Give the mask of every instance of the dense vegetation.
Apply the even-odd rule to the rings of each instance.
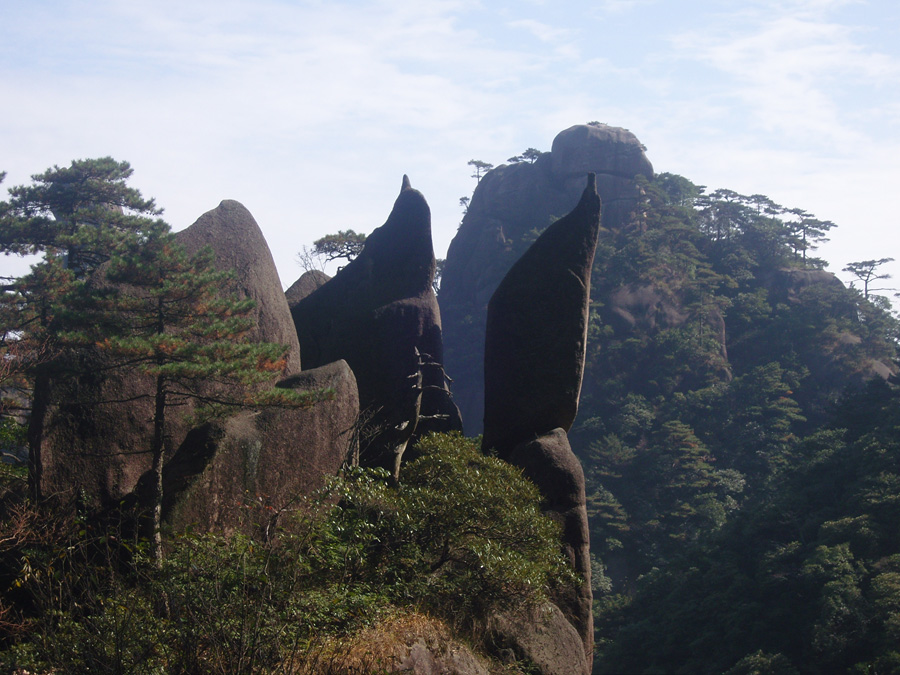
[[[866,389],[844,399],[829,424],[792,446],[792,464],[767,484],[768,494],[752,501],[720,530],[679,551],[641,578],[631,598],[609,595],[600,600],[598,632],[604,637],[597,672],[814,672],[891,673],[900,669],[900,537],[897,532],[900,521],[900,390],[878,381]]]
[[[30,504],[23,480],[6,470],[0,477],[0,583],[5,591],[0,609],[0,665],[23,667],[41,672],[138,673],[181,672],[375,672],[394,664],[393,633],[403,627],[436,641],[438,649],[460,640],[483,647],[487,620],[493,610],[532,606],[559,584],[574,583],[559,549],[559,526],[541,514],[538,492],[513,466],[481,454],[475,442],[455,435],[434,435],[419,441],[416,460],[406,466],[401,485],[392,487],[386,471],[350,468],[319,494],[276,513],[245,506],[247,522],[265,522],[264,534],[223,536],[185,533],[171,538],[162,567],[151,564],[141,541],[116,539],[108,528],[99,529],[62,504]]]
[[[885,259],[848,264],[863,290],[847,289],[827,274],[813,252],[833,224],[758,196],[702,188],[679,176],[661,174],[641,185],[646,199],[623,230],[603,233],[593,270],[590,336],[579,418],[569,437],[585,468],[593,554],[596,631],[595,672],[900,672],[900,391],[895,377],[900,323],[870,286]],[[171,537],[164,558],[128,531],[89,521],[76,503],[56,504],[37,495],[17,469],[3,468],[0,486],[0,665],[64,672],[293,672],[308,667],[377,668],[361,660],[355,645],[387,642],[400,624],[426,626],[436,640],[478,642],[489,612],[514,600],[538,603],[556,584],[572,582],[558,557],[556,528],[539,513],[537,494],[515,469],[477,453],[474,443],[458,437],[430,437],[393,487],[380,472],[350,469],[321,494],[282,512],[248,508],[246,533],[227,538],[186,533]],[[67,202],[70,192],[22,190],[0,206],[3,229],[2,249],[48,251],[44,265],[4,287],[1,384],[29,389],[81,340],[94,340],[97,296],[85,297],[87,272],[100,264],[139,277],[142,255],[170,242],[154,204],[129,191],[114,192],[113,208]],[[95,170],[121,188],[129,167],[101,160],[34,177],[57,185]],[[27,441],[15,417],[0,421],[3,450]],[[21,396],[7,402],[7,416],[30,402]],[[510,247],[520,253],[539,233],[531,232]],[[102,305],[114,315],[123,306],[109,296]],[[490,166],[472,162],[478,178]]]
[[[245,408],[310,406],[322,392],[299,394],[270,385],[284,367],[287,346],[250,341],[253,302],[229,294],[231,274],[216,270],[210,249],[187,255],[153,203],[128,185],[130,165],[107,158],[78,161],[32,176],[33,184],[10,189],[11,200],[0,203],[0,252],[41,254],[28,275],[5,279],[0,294],[0,441],[5,456],[28,446],[28,466],[0,466],[0,668],[48,672],[368,672],[395,664],[406,633],[435,642],[439,652],[458,639],[483,648],[489,636],[483,630],[496,610],[532,609],[559,586],[576,583],[561,551],[559,527],[541,513],[538,491],[514,467],[479,453],[475,442],[454,435],[422,438],[398,485],[383,472],[349,467],[318,496],[297,496],[290,508],[274,511],[250,494],[233,507],[234,536],[172,532],[162,537],[161,502],[166,415],[175,410],[195,421]],[[148,398],[153,412],[143,446],[153,460],[148,495],[99,508],[87,494],[51,495],[42,490],[40,444],[53,386],[98,370],[144,379],[148,392],[127,399]]]
[[[142,441],[151,461],[151,480],[142,501],[144,529],[157,562],[161,561],[162,480],[167,418],[221,414],[250,404],[294,406],[310,406],[315,396],[265,386],[284,368],[288,346],[247,340],[245,336],[254,325],[254,301],[228,292],[232,270],[217,270],[210,247],[188,255],[159,215],[161,210],[126,183],[132,172],[130,164],[106,158],[73,161],[69,167],[54,167],[32,177],[31,185],[11,187],[9,202],[0,202],[0,253],[42,255],[26,276],[7,279],[0,292],[0,384],[0,418],[16,412],[27,424],[29,478],[32,495],[38,501],[43,490],[41,447],[54,386],[99,372],[146,380],[146,390],[126,401],[152,400],[151,435]],[[95,405],[117,404],[113,401],[91,401]]]
[[[734,666],[738,672],[827,671],[859,665],[880,672],[893,663],[891,578],[898,539],[890,504],[898,496],[895,473],[897,395],[891,382],[864,385],[880,367],[883,375],[896,368],[898,325],[885,299],[844,287],[824,272],[811,251],[831,226],[804,212],[785,209],[758,195],[746,197],[723,189],[710,194],[681,177],[663,173],[643,186],[647,198],[632,224],[622,232],[608,233],[598,250],[593,277],[594,304],[580,417],[570,436],[586,470],[596,576],[597,672],[723,672]],[[652,300],[651,309],[624,327],[610,308],[620,290]]]
[[[681,176],[663,173],[639,183],[643,197],[633,218],[617,231],[602,231],[592,275],[592,303],[582,398],[570,439],[586,472],[595,600],[595,673],[679,672],[900,672],[896,644],[900,607],[895,597],[899,532],[895,501],[900,498],[896,451],[898,412],[897,351],[900,325],[887,300],[875,291],[887,258],[845,263],[858,288],[847,288],[826,271],[814,252],[834,225],[800,209],[782,207],[763,195],[747,196],[723,189],[710,192]],[[511,256],[518,257],[540,233],[540,227],[508,242]]]

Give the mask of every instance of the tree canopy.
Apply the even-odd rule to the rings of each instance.
[[[352,260],[361,253],[365,245],[366,235],[352,230],[343,230],[336,233],[327,235],[315,241],[313,245],[315,252],[323,256],[326,262],[341,259]]]
[[[542,153],[535,148],[529,147],[522,154],[511,157],[506,161],[512,164],[522,162],[526,162],[531,164],[535,163]]]
[[[468,161],[468,165],[473,167],[475,172],[472,176],[478,183],[484,175],[493,168],[493,164],[478,160],[473,159]]]
[[[846,473],[837,458],[863,449],[840,439],[847,422],[835,420],[840,410],[878,372],[878,383],[892,389],[898,368],[899,323],[887,300],[843,286],[814,253],[835,225],[803,209],[784,206],[764,195],[705,188],[680,175],[663,173],[639,182],[642,196],[631,218],[600,235],[591,282],[591,305],[579,415],[568,435],[585,471],[595,605],[597,672],[754,672],[753,667],[824,673],[832,657],[842,670],[893,667],[885,629],[898,615],[872,589],[879,572],[890,569],[891,546],[870,547],[889,538],[882,529],[861,548],[854,548],[853,528],[870,526],[874,513],[858,522],[860,494],[852,486],[860,477],[883,499],[894,492],[889,446],[879,443],[866,452],[887,452],[885,463],[870,458]],[[515,261],[543,229],[507,233],[509,257]],[[869,280],[872,291],[880,260],[848,265]],[[804,496],[808,489],[820,490],[822,514],[809,509]],[[892,427],[892,413],[868,420],[880,435]],[[826,495],[846,491],[848,502],[829,513]],[[457,350],[482,348],[474,341],[457,340]],[[820,474],[825,453],[836,462]],[[466,315],[461,332],[480,319]],[[841,535],[823,537],[820,527]]]
[[[868,300],[870,291],[888,289],[878,289],[870,288],[870,284],[876,281],[890,279],[892,275],[885,273],[879,273],[878,269],[884,265],[894,261],[894,258],[886,258],[867,260],[848,263],[842,270],[848,272],[854,275],[858,281],[862,282],[864,299]]]

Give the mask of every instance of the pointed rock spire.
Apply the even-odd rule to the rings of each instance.
[[[288,305],[272,254],[259,226],[249,211],[238,201],[224,200],[215,208],[205,213],[192,225],[176,234],[177,239],[190,255],[209,245],[214,253],[216,267],[223,270],[233,270],[235,275],[227,290],[251,299],[257,304],[254,310],[256,326],[247,337],[252,341],[272,342],[290,346],[287,358],[287,374],[294,374],[300,371],[301,361],[300,349],[292,323]]]
[[[483,448],[522,468],[526,476],[536,484],[544,499],[544,509],[563,524],[562,542],[575,572],[584,580],[580,585],[559,589],[553,598],[583,640],[585,664],[592,663],[593,629],[588,525],[583,470],[565,435],[575,419],[583,374],[589,310],[591,270],[600,229],[600,204],[594,174],[588,174],[587,185],[573,212],[549,226],[504,277],[488,304],[485,350],[485,402]],[[590,665],[584,665],[583,673],[590,673]]]
[[[584,366],[590,294],[590,275],[600,228],[600,203],[594,174],[588,174],[588,180],[580,201],[569,214],[548,227],[507,273],[489,302],[485,346],[485,373],[484,448],[495,450],[504,458],[516,445],[557,428],[569,429],[576,415]]]
[[[439,310],[432,286],[435,266],[431,235],[430,209],[421,193],[411,187],[408,177],[404,176],[400,193],[386,222],[367,237],[363,251],[327,283],[292,306],[292,313],[307,367],[316,367],[340,359],[347,360],[358,380],[361,409],[370,411],[372,427],[380,430],[369,447],[360,447],[360,462],[372,466],[381,466],[397,473],[406,444],[416,431],[420,415],[434,416],[422,389],[444,388],[443,370],[435,382],[425,370],[443,362],[443,351]]]

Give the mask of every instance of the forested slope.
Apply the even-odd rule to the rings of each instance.
[[[845,287],[813,253],[833,225],[801,210],[781,207],[762,195],[744,196],[728,190],[709,192],[680,176],[665,174],[635,179],[643,196],[628,221],[602,233],[592,277],[592,317],[579,416],[569,436],[587,476],[597,622],[596,672],[740,672],[847,670],[857,664],[882,670],[893,663],[900,604],[896,504],[900,504],[900,477],[896,473],[898,396],[895,389],[898,325],[885,298]],[[512,251],[525,248],[532,232],[506,243]]]
[[[764,199],[720,191],[709,196],[680,177],[663,174],[647,185],[641,236],[612,236],[593,293],[598,306],[575,446],[585,465],[592,507],[592,551],[607,575],[597,583],[598,672],[722,672],[740,663],[737,672],[788,667],[811,673],[893,663],[897,598],[894,588],[898,489],[896,470],[898,398],[891,373],[895,372],[897,324],[883,299],[843,287],[810,253],[817,234],[799,218]],[[621,321],[622,289],[657,301],[631,322]]]

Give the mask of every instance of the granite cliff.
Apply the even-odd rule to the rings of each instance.
[[[480,346],[484,341],[488,301],[505,275],[535,237],[554,221],[570,212],[578,202],[584,188],[584,176],[589,172],[595,173],[598,193],[603,203],[602,225],[605,230],[623,231],[641,227],[634,211],[642,194],[636,176],[652,176],[653,170],[638,139],[627,130],[605,125],[576,125],[562,132],[554,139],[551,152],[542,154],[533,164],[524,162],[501,166],[489,172],[478,184],[461,225],[449,248],[441,283],[440,300],[444,326],[445,361],[448,373],[454,378],[454,399],[461,410],[467,435],[481,433],[484,396],[482,388],[483,357]]]

